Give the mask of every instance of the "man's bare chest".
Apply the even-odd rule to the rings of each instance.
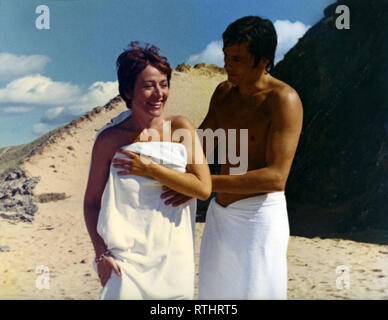
[[[225,130],[225,131],[233,129],[239,131],[242,129],[247,129],[250,137],[252,137],[256,140],[263,136],[268,129],[269,125],[269,118],[267,114],[263,108],[246,108],[236,105],[221,108],[217,108],[216,113],[217,127]]]

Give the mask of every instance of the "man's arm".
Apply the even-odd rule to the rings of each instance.
[[[225,81],[224,83],[219,84],[212,96],[210,103],[208,112],[202,123],[200,125],[197,132],[201,132],[202,136],[201,142],[203,151],[207,159],[209,167],[211,174],[215,174],[219,171],[219,167],[216,160],[217,147],[219,143],[219,139],[214,139],[218,128],[216,113],[216,105],[220,102],[220,97],[225,94]],[[210,129],[210,135],[206,134]]]
[[[287,88],[271,97],[271,124],[267,138],[266,153],[266,165],[264,168],[253,170],[241,175],[212,175],[212,180],[213,192],[232,193],[238,194],[259,193],[266,193],[280,191],[284,190],[298,143],[300,134],[302,128],[303,114],[302,104],[298,95],[295,91]]]
[[[215,109],[215,105],[218,100],[220,96],[224,92],[225,82],[221,82],[217,87],[212,95],[210,103],[208,112],[206,116],[201,124],[198,129],[204,130],[206,129],[210,129],[214,131],[217,129],[217,125]],[[191,198],[182,194],[176,192],[176,191],[172,190],[165,186],[163,186],[164,191],[161,195],[161,199],[166,199],[165,202],[166,205],[170,205],[177,206],[182,204],[186,202],[191,199]],[[202,149],[206,157],[206,143],[206,139],[202,139]],[[214,146],[216,147],[216,143]]]

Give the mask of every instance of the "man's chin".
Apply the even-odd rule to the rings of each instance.
[[[228,81],[233,85],[238,85],[238,82],[236,77],[234,76],[228,76]]]

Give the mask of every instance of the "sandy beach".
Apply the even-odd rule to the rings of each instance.
[[[125,109],[124,104],[119,104],[109,111],[104,110],[90,119],[84,119],[71,128],[54,142],[47,145],[41,154],[37,154],[28,159],[23,166],[30,177],[39,176],[42,178],[35,189],[35,194],[52,192],[66,194],[66,199],[39,204],[39,209],[32,223],[14,223],[0,217],[0,299],[70,299],[93,300],[98,299],[100,283],[92,267],[94,253],[83,218],[83,198],[86,186],[91,151],[96,131],[116,115]],[[288,251],[288,299],[388,299],[388,245],[359,242],[341,239],[306,238],[297,236],[291,236]],[[220,74],[205,74],[198,69],[185,73],[174,72],[169,101],[165,113],[183,114],[191,118],[196,127],[206,114],[211,93],[224,76]],[[204,223],[196,223],[196,247],[197,267],[199,249]]]
[[[40,213],[32,224],[22,224],[13,225],[1,221],[2,244],[8,244],[10,252],[1,252],[0,272],[1,276],[0,299],[70,299],[91,300],[98,299],[100,287],[99,280],[92,268],[93,250],[84,225],[81,208],[72,202],[70,198],[60,202],[40,206]],[[388,246],[363,243],[339,239],[307,238],[291,236],[288,250],[288,299],[388,299]],[[198,266],[199,247],[204,223],[196,223],[196,266]],[[49,272],[48,287],[42,276],[42,266],[47,267]],[[348,279],[344,273],[336,273],[348,269]]]

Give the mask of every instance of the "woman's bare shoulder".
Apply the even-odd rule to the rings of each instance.
[[[114,127],[109,127],[111,128],[107,128],[100,132],[96,138],[95,143],[96,144],[100,144],[105,143],[111,140],[116,135],[117,129]]]
[[[120,129],[115,127],[111,127],[106,129],[100,133],[97,137],[95,141],[93,150],[96,150],[94,151],[102,154],[100,155],[106,155],[107,157],[111,157],[116,151],[117,149],[120,145]]]
[[[194,126],[192,122],[188,117],[181,115],[176,115],[175,117],[174,115],[171,121],[172,129],[177,129],[184,128],[193,130],[194,128]]]

